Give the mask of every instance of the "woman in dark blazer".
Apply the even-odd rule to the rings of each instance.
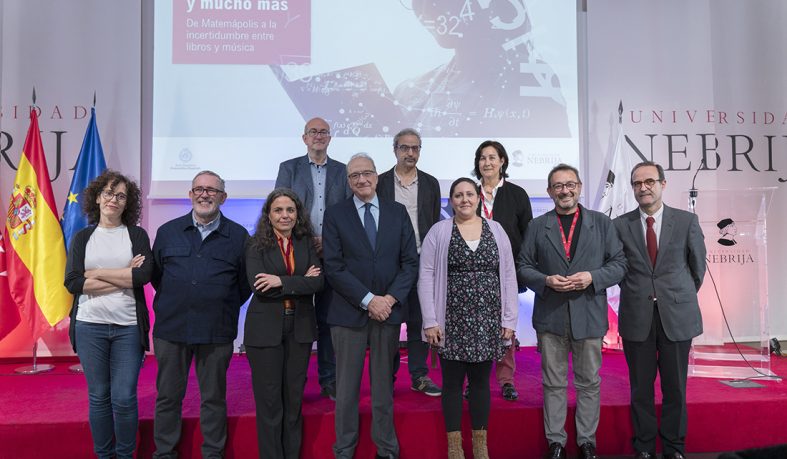
[[[295,193],[285,188],[277,188],[268,195],[257,223],[254,236],[249,239],[246,251],[247,276],[254,293],[249,305],[244,327],[244,343],[251,368],[253,389],[256,405],[256,417],[260,458],[299,458],[302,437],[301,405],[311,347],[317,336],[314,295],[323,288],[323,278],[319,261],[312,240],[312,230],[307,213]]]
[[[496,221],[502,226],[508,237],[512,248],[514,260],[516,260],[520,250],[528,224],[532,219],[532,210],[529,196],[523,188],[504,179],[508,177],[506,171],[509,165],[509,158],[503,145],[496,141],[488,140],[481,143],[475,152],[474,173],[481,186],[480,200],[477,214],[487,219]],[[496,376],[504,398],[510,401],[518,400],[518,393],[515,388],[513,376],[515,371],[515,339],[512,339],[512,345],[496,366]]]

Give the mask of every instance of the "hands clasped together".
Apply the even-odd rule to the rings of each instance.
[[[557,275],[546,276],[546,285],[558,292],[577,291],[586,289],[592,282],[592,277],[590,273],[586,271],[582,271],[568,276]]]

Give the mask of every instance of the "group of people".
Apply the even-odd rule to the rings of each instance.
[[[417,168],[423,142],[417,130],[404,129],[392,139],[396,165],[379,176],[372,157],[362,152],[352,156],[346,165],[327,156],[331,128],[322,118],[308,120],[302,137],[308,154],[281,163],[275,189],[266,198],[253,235],[219,211],[228,196],[222,178],[213,171],[200,171],[191,182],[192,211],[159,227],[152,249],[146,231],[137,226],[142,205],[140,189],[132,179],[109,169],[93,181],[82,194],[82,206],[91,224],[70,241],[64,285],[74,294],[70,335],[88,382],[90,425],[97,457],[134,457],[137,427],[137,381],[151,327],[142,287],[150,281],[155,289],[153,347],[158,364],[154,435],[156,458],[176,457],[181,431],[181,410],[192,360],[199,384],[203,458],[222,457],[227,435],[226,373],[232,357],[240,307],[250,297],[243,338],[251,369],[260,458],[298,458],[302,440],[301,406],[312,345],[316,340],[320,393],[336,401],[334,457],[352,459],[358,442],[360,385],[368,350],[371,387],[372,435],[379,458],[400,457],[393,415],[394,378],[399,365],[400,324],[407,323],[408,368],[413,391],[441,398],[450,459],[463,458],[461,424],[463,397],[469,400],[474,458],[488,458],[487,437],[491,399],[490,379],[493,363],[503,399],[519,398],[514,382],[518,293],[528,288],[535,292],[533,325],[537,332],[544,393],[544,425],[551,459],[564,458],[568,356],[571,352],[577,399],[577,441],[583,458],[594,458],[599,415],[601,340],[607,330],[606,287],[621,285],[620,329],[630,373],[635,448],[642,459],[654,458],[657,434],[668,458],[683,458],[686,429],[685,388],[690,342],[702,329],[696,293],[704,276],[705,248],[697,217],[662,204],[662,191],[666,186],[663,167],[651,162],[637,164],[630,181],[640,208],[613,220],[578,204],[582,185],[576,168],[561,163],[547,177],[547,191],[556,208],[533,220],[528,193],[507,179],[508,155],[499,141],[484,141],[475,152],[474,178],[458,178],[449,189],[452,218],[440,220],[440,188],[437,179]],[[428,375],[427,356],[432,345],[440,357],[442,389]],[[657,427],[653,385],[658,370],[664,395],[661,428]]]

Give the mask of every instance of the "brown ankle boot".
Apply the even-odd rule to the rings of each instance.
[[[453,431],[451,432],[447,432],[448,446],[448,459],[465,459],[465,458],[462,446],[462,442],[461,431]]]
[[[487,430],[473,430],[472,433],[473,455],[474,459],[489,459],[487,447]]]

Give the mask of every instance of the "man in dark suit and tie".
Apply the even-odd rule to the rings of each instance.
[[[394,135],[393,148],[397,161],[393,168],[379,176],[378,193],[381,199],[399,202],[405,206],[414,229],[417,249],[420,254],[420,245],[431,227],[440,219],[440,185],[436,178],[416,167],[419,159],[422,145],[420,134],[412,128],[407,128]],[[408,367],[411,378],[411,389],[434,397],[441,396],[442,391],[428,376],[427,356],[430,346],[422,340],[422,320],[416,284],[407,297],[407,335]],[[394,364],[394,374],[398,371],[400,360],[397,352]]]
[[[605,215],[578,205],[582,185],[575,167],[560,163],[549,172],[547,192],[555,204],[555,209],[536,218],[529,224],[517,262],[518,280],[534,292],[533,326],[537,333],[538,349],[541,355],[542,382],[544,395],[544,426],[549,448],[548,459],[565,459],[566,429],[568,356],[571,352],[577,406],[575,420],[581,459],[596,459],[596,433],[600,411],[600,376],[602,338],[608,330],[606,289],[622,280],[626,269],[623,249],[611,220]]]
[[[418,259],[413,228],[405,207],[397,202],[378,199],[376,188],[378,179],[374,162],[368,155],[359,152],[347,164],[347,177],[354,196],[326,210],[323,237],[325,273],[334,290],[326,319],[330,325],[337,363],[337,386],[335,419],[336,439],[333,449],[336,458],[352,458],[358,441],[359,414],[358,410],[360,386],[368,342],[372,404],[372,438],[377,447],[377,457],[396,458],[400,455],[393,419],[392,369],[408,295],[417,277]]]
[[[655,458],[656,436],[660,434],[665,459],[683,459],[687,424],[686,399],[686,383],[691,340],[702,333],[702,321],[697,297],[706,269],[704,237],[696,215],[663,205],[662,194],[667,184],[662,166],[647,160],[636,165],[631,172],[631,183],[639,208],[613,220],[627,257],[628,271],[620,285],[619,328],[629,369],[632,421],[635,435],[633,443],[638,459]],[[654,384],[657,371],[660,375],[662,396],[661,429],[657,427],[654,393]]]
[[[302,137],[304,143],[307,147],[307,155],[297,157],[281,163],[275,185],[276,188],[290,188],[298,195],[310,217],[315,236],[314,240],[318,256],[322,259],[322,233],[324,212],[326,208],[348,198],[351,194],[347,181],[345,164],[327,157],[327,150],[331,140],[330,128],[326,121],[320,118],[313,118],[306,123]],[[322,395],[334,399],[336,392],[335,385],[336,375],[335,358],[331,340],[330,329],[326,322],[328,305],[331,294],[330,284],[326,283],[324,290],[316,295],[315,306],[318,328],[317,352],[318,374]]]

